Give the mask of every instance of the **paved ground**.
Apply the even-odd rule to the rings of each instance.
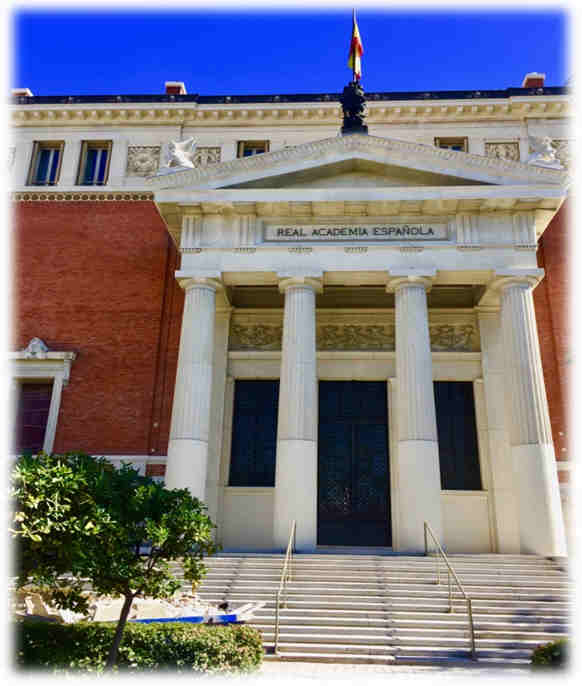
[[[324,663],[290,662],[265,662],[257,675],[235,678],[235,682],[249,686],[256,684],[260,686],[272,683],[281,686],[289,684],[345,685],[350,684],[382,684],[389,686],[389,682],[413,679],[429,683],[450,679],[458,683],[465,679],[471,679],[476,676],[502,683],[509,679],[512,683],[516,678],[531,680],[530,666],[495,668],[482,665],[470,666],[419,666],[397,665],[359,665]],[[230,684],[234,680],[229,679]]]

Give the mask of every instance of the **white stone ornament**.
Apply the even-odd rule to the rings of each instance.
[[[45,343],[38,337],[33,337],[30,341],[27,347],[23,350],[24,356],[27,359],[31,358],[42,359],[46,359],[46,354],[49,350]]]
[[[186,168],[194,168],[194,155],[196,147],[196,140],[192,137],[191,137],[183,141],[172,141],[168,144],[167,157],[164,167],[169,168],[179,167]]]
[[[532,165],[556,169],[564,169],[556,156],[556,152],[552,145],[552,141],[550,137],[546,136],[541,138],[535,137],[529,137],[530,150],[532,151],[529,156],[527,162]]]

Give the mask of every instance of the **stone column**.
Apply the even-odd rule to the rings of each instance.
[[[432,282],[432,277],[421,275],[394,276],[388,282],[387,290],[395,292],[395,317],[398,439],[397,450],[399,505],[399,551],[424,551],[424,521],[428,522],[442,545],[443,537],[440,471],[433,384],[432,361],[428,323],[428,314],[426,293]]]
[[[506,392],[507,383],[504,364],[504,348],[501,329],[499,307],[478,307],[477,312],[481,344],[483,378],[487,423],[488,449],[491,472],[490,497],[492,501],[497,545],[495,552],[509,554],[520,553],[519,532],[519,521],[508,431]]]
[[[321,289],[321,279],[306,277],[283,278],[278,286],[285,295],[284,322],[280,379],[274,508],[274,541],[277,548],[284,549],[288,542],[292,520],[297,522],[297,548],[303,551],[314,550],[317,542],[317,436],[318,422],[315,313],[315,293]]]
[[[215,278],[186,278],[179,281],[186,291],[176,381],[174,395],[165,482],[169,488],[188,488],[192,494],[201,500],[205,499],[213,367],[216,290],[222,286]]]
[[[501,292],[501,321],[505,361],[505,376],[510,399],[510,423],[509,430],[515,480],[518,492],[520,540],[521,553],[532,553],[549,556],[562,556],[567,554],[558,480],[539,346],[532,292],[538,278],[531,276],[507,276],[499,279],[493,286]]]
[[[228,346],[230,323],[232,308],[228,305],[217,303],[215,323],[212,388],[211,395],[211,406],[206,491],[206,502],[208,509],[208,514],[214,523],[218,525],[218,506],[220,482],[220,468],[224,428],[224,411],[228,356]]]

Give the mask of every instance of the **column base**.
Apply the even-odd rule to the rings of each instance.
[[[528,444],[511,447],[518,493],[519,506],[520,552],[524,554],[534,554],[546,556],[567,556],[567,551],[564,525],[554,450],[552,444]]]
[[[277,452],[276,483],[274,505],[274,543],[276,548],[285,550],[289,540],[292,521],[296,520],[296,549],[301,552],[315,552],[317,540],[317,443],[313,441],[287,439],[278,441]]]
[[[398,552],[424,552],[424,521],[428,522],[439,542],[444,549],[442,518],[441,495],[438,444],[433,441],[408,440],[398,442],[397,452],[398,494]]]
[[[205,494],[208,448],[207,442],[190,439],[169,439],[165,481],[166,487],[172,489],[188,489],[192,495],[200,500],[205,502]]]

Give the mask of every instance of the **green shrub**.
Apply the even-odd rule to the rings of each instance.
[[[121,646],[117,665],[120,670],[147,671],[161,669],[171,669],[179,671],[218,672],[251,672],[260,666],[263,656],[262,640],[259,632],[250,626],[242,625],[196,625],[184,623],[148,624],[129,623],[126,628]],[[82,623],[66,625],[28,620],[16,622],[16,632],[17,666],[26,669],[39,668],[54,672],[76,669],[99,672],[103,671],[115,630],[115,624],[94,623]]]
[[[539,666],[554,667],[558,668],[563,667],[567,664],[568,658],[568,643],[566,639],[562,639],[542,645],[536,647],[532,653],[531,664],[535,666]]]

